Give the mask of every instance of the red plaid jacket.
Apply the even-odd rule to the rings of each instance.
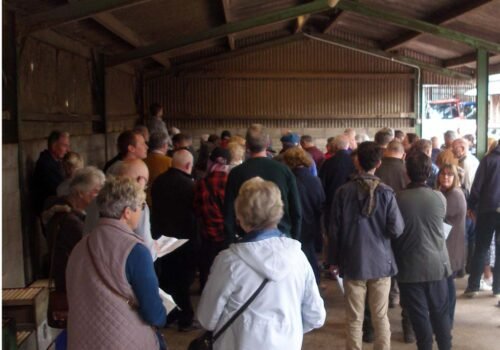
[[[195,214],[202,219],[202,235],[208,239],[219,242],[225,240],[224,233],[224,219],[222,214],[225,192],[225,188],[228,176],[228,173],[215,171],[204,178],[198,181],[195,188],[194,205]]]

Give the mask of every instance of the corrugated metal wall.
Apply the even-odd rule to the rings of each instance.
[[[413,69],[392,62],[357,53],[349,50],[304,39],[302,40],[232,58],[211,63],[178,77],[166,76],[147,80],[145,86],[145,105],[155,102],[162,104],[169,119],[179,120],[188,119],[234,119],[285,120],[289,119],[304,120],[335,119],[380,117],[378,118],[410,117],[415,116]],[[317,73],[353,73],[351,78],[336,78],[333,74],[327,78],[317,77]],[[214,76],[214,72],[232,73],[218,77]],[[280,73],[269,78],[265,78],[265,73]],[[246,73],[244,77],[237,75],[242,72]],[[301,78],[294,78],[293,74],[298,74]]]

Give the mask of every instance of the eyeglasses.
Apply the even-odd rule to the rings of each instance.
[[[445,177],[454,177],[454,174],[450,173],[441,173],[438,175]]]

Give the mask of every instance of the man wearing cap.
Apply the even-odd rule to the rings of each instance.
[[[286,151],[291,148],[295,147],[299,147],[300,137],[298,134],[290,132],[282,136],[280,140],[282,144],[282,149],[278,156],[274,157],[274,159],[284,164],[283,156]],[[312,163],[310,167],[309,166],[310,171],[313,176],[317,176],[318,174],[316,165],[312,156],[308,153],[305,154],[311,159]]]

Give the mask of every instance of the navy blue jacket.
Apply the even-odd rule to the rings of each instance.
[[[53,157],[48,150],[45,150],[40,153],[39,159],[37,160],[33,176],[33,185],[34,203],[36,212],[40,213],[47,198],[51,196],[55,196],[57,188],[64,179],[62,164]]]
[[[490,212],[499,212],[500,208],[500,144],[490,153],[481,160],[473,182],[469,199],[469,208],[479,213]]]
[[[388,186],[382,183],[378,184],[374,191],[374,208],[367,216],[361,212],[370,197],[368,192],[362,189],[356,178],[339,188],[335,195],[331,211],[330,225],[328,229],[329,237],[329,246],[328,251],[330,264],[339,266],[341,276],[348,280],[366,280],[387,277],[396,275],[398,271],[391,245],[391,240],[400,236],[404,229],[404,222],[395,198],[394,191]],[[377,177],[366,174],[358,177],[373,180]]]
[[[324,207],[325,199],[325,194],[321,182],[318,177],[311,175],[309,169],[304,167],[300,167],[292,170],[296,178],[297,186],[301,201],[302,213],[302,223],[300,241],[304,243],[314,241],[317,236],[321,234],[321,226],[320,222]]]
[[[325,226],[329,227],[329,215],[335,193],[337,189],[349,181],[351,175],[356,172],[349,150],[340,150],[335,153],[335,155],[324,162],[320,170],[319,176],[324,188],[326,196],[326,200],[325,213],[328,213],[325,217]]]

